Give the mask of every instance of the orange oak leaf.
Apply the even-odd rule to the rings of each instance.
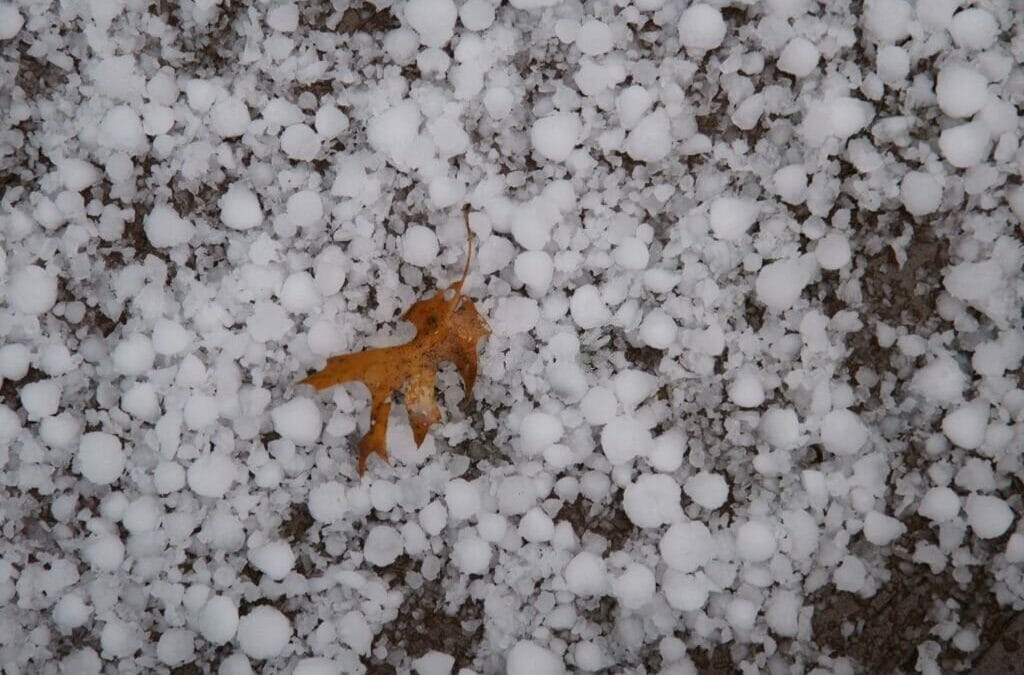
[[[387,462],[386,433],[392,397],[395,392],[404,389],[405,400],[416,446],[421,446],[430,426],[441,419],[435,393],[435,381],[439,364],[451,361],[459,371],[468,397],[471,393],[477,371],[477,346],[479,339],[490,333],[490,329],[471,299],[462,294],[472,255],[472,233],[469,228],[468,205],[463,210],[467,233],[467,260],[462,278],[447,289],[415,303],[405,313],[402,318],[412,323],[417,331],[414,339],[408,343],[330,357],[324,368],[303,379],[300,383],[310,384],[319,390],[344,382],[362,381],[371,391],[371,421],[369,430],[359,443],[358,471],[360,475],[364,474],[366,459],[374,452]]]

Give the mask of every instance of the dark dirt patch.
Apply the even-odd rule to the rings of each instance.
[[[483,636],[483,602],[478,600],[466,600],[453,615],[446,610],[444,588],[440,580],[426,583],[406,596],[394,621],[390,622],[376,638],[374,649],[383,646],[388,654],[382,661],[373,656],[364,661],[368,675],[380,675],[397,673],[405,655],[412,660],[434,650],[455,657],[453,672],[471,665]]]
[[[610,499],[611,506],[602,506],[596,514],[591,513],[594,502],[581,497],[571,503],[564,504],[556,516],[555,520],[566,520],[571,524],[576,535],[581,538],[587,532],[599,535],[607,540],[611,551],[620,550],[636,533],[636,528],[626,515],[621,505],[622,501],[619,494]]]

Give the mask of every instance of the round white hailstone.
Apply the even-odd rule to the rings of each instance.
[[[681,490],[677,481],[666,474],[643,474],[624,490],[623,507],[628,518],[638,527],[651,528],[674,522],[683,517],[681,502]]]
[[[757,220],[760,210],[756,201],[750,199],[734,197],[719,197],[712,202],[709,212],[709,219],[712,232],[717,239],[728,241],[735,241],[744,235]]]
[[[239,624],[239,617],[237,607],[230,598],[223,596],[214,596],[207,601],[200,612],[197,627],[204,639],[213,644],[225,644],[234,637]]]
[[[245,103],[236,97],[228,97],[215,103],[210,111],[210,118],[212,129],[223,138],[235,138],[243,135],[247,130],[251,122],[251,118],[249,110]]]
[[[152,370],[156,354],[151,341],[147,336],[139,334],[132,334],[119,342],[111,354],[114,367],[117,372],[124,375],[137,376],[142,375]]]
[[[696,571],[711,560],[715,551],[714,541],[710,532],[704,523],[697,521],[686,521],[673,524],[663,535],[659,544],[659,551],[665,563],[672,569],[687,573]]]
[[[0,40],[7,40],[16,36],[21,30],[24,24],[24,19],[14,4],[7,2],[0,4]]]
[[[654,375],[638,369],[625,369],[616,374],[612,380],[616,395],[625,410],[633,410],[657,389],[658,381]]]
[[[49,274],[41,267],[34,265],[28,265],[13,273],[10,279],[7,296],[8,300],[15,311],[23,314],[38,315],[49,311],[57,301],[57,279]]]
[[[606,564],[602,558],[588,551],[582,551],[572,558],[565,568],[564,575],[568,590],[578,596],[592,597],[606,594],[608,585]]]
[[[647,566],[636,563],[630,563],[620,576],[612,580],[611,585],[612,591],[619,603],[628,609],[640,609],[652,600],[656,589],[656,582],[654,573]]]
[[[611,313],[607,305],[601,296],[600,292],[596,286],[587,284],[575,290],[570,301],[570,313],[577,326],[585,331],[605,325],[611,318]]]
[[[857,556],[847,555],[837,569],[833,572],[833,582],[838,590],[847,592],[856,593],[862,590],[866,581],[867,573],[864,563]]]
[[[258,570],[274,580],[283,580],[293,568],[295,561],[295,556],[290,546],[284,541],[269,542],[250,551],[248,557],[250,562]]]
[[[506,518],[500,514],[490,513],[481,513],[478,517],[477,530],[482,539],[493,544],[503,539],[508,529],[508,523]]]
[[[631,416],[621,415],[614,418],[602,428],[601,439],[602,450],[609,462],[614,466],[625,464],[638,456],[645,457],[653,447],[653,438],[649,429],[637,419]]]
[[[971,122],[945,129],[941,132],[938,143],[943,156],[951,165],[957,168],[971,168],[983,162],[989,155],[991,148],[991,138],[988,129],[981,122]]]
[[[724,477],[717,473],[702,471],[686,479],[683,489],[686,495],[696,503],[705,509],[712,510],[719,508],[727,501],[729,493],[728,486]]]
[[[644,344],[655,349],[666,349],[676,342],[678,327],[674,319],[660,308],[656,308],[646,314],[639,328],[639,335]]]
[[[322,425],[322,420],[320,410],[316,403],[310,399],[304,398],[295,398],[271,410],[271,417],[275,431],[283,437],[299,445],[311,445],[316,443],[320,436]]]
[[[951,521],[958,515],[961,506],[959,496],[949,487],[940,486],[929,489],[922,499],[917,510],[918,514],[935,522],[940,523]]]
[[[11,443],[18,434],[22,427],[18,414],[5,405],[0,404],[0,444],[9,448]],[[60,419],[56,417],[51,417],[44,421],[44,424],[50,420]],[[6,461],[5,456],[0,456],[0,462]],[[41,428],[40,434],[43,435]]]
[[[917,371],[911,381],[910,388],[913,392],[929,401],[940,403],[958,403],[962,398],[963,392],[967,385],[967,377],[956,361],[948,356],[941,356]]]
[[[462,573],[480,575],[484,574],[490,569],[492,557],[491,547],[488,543],[477,537],[468,537],[460,540],[455,544],[452,555],[452,560]]]
[[[678,23],[679,41],[688,52],[702,52],[716,48],[721,45],[725,37],[727,27],[719,9],[703,3],[699,3],[690,6],[682,12]]]
[[[162,634],[157,644],[156,653],[160,662],[168,666],[175,667],[193,661],[195,657],[195,648],[193,635],[190,631],[182,629],[171,629]]]
[[[418,35],[422,44],[428,47],[439,48],[445,46],[454,35],[454,28],[458,13],[455,3],[451,0],[410,0],[405,5],[404,12],[407,23]]]
[[[566,671],[562,658],[537,644],[531,640],[520,640],[507,652],[505,675],[563,675]]]
[[[900,193],[902,202],[907,211],[912,215],[919,216],[930,214],[938,209],[942,199],[943,191],[942,186],[937,179],[930,174],[918,171],[911,171],[903,176]]]
[[[532,147],[542,157],[554,162],[564,162],[581,140],[582,124],[578,114],[567,112],[558,112],[534,121],[530,132]]]
[[[432,229],[421,225],[413,225],[408,228],[402,237],[402,257],[405,262],[418,267],[427,267],[436,260],[439,250],[439,243],[436,235]]]
[[[131,534],[147,532],[157,529],[162,515],[162,509],[158,500],[151,496],[143,496],[130,503],[126,508],[122,517],[122,523],[126,530]]]
[[[172,461],[163,461],[159,463],[154,471],[154,485],[158,494],[164,495],[172,493],[182,489],[186,483],[186,473],[184,468],[176,462]]]
[[[217,420],[220,414],[216,398],[210,395],[195,393],[189,396],[183,411],[185,425],[192,430],[198,430],[207,428]]]
[[[478,32],[483,31],[490,27],[493,23],[495,18],[495,9],[493,4],[487,0],[468,0],[459,7],[459,17],[463,25],[469,30]]]
[[[827,451],[839,455],[852,455],[860,451],[868,439],[868,432],[867,428],[856,414],[848,410],[842,409],[831,411],[823,418],[820,431],[822,443]]]
[[[235,183],[229,187],[219,201],[221,221],[228,227],[237,230],[247,230],[259,226],[263,221],[263,212],[256,194],[249,188],[239,183]]]
[[[611,421],[615,416],[618,409],[618,401],[613,391],[603,386],[597,386],[588,390],[581,400],[580,409],[588,423],[594,425],[602,425]]]
[[[863,530],[866,540],[877,546],[885,546],[906,532],[907,528],[902,522],[897,519],[875,511],[870,511],[865,518]]]
[[[53,617],[56,624],[63,629],[73,629],[83,625],[87,620],[92,611],[90,607],[77,595],[71,594],[66,594],[59,599],[53,610]]]
[[[66,189],[73,192],[80,192],[100,181],[102,174],[98,168],[89,162],[75,158],[59,161],[58,166],[60,180]]]
[[[190,339],[188,331],[175,321],[164,319],[158,319],[153,328],[151,343],[156,354],[167,355],[177,354],[182,351],[188,346]]]
[[[910,58],[908,52],[901,47],[893,45],[885,45],[876,51],[876,73],[883,82],[890,85],[903,81],[909,73],[910,65]]]
[[[514,296],[499,299],[489,321],[494,334],[504,336],[510,336],[531,331],[535,328],[540,318],[540,307],[536,299]]]
[[[348,510],[348,501],[345,486],[335,481],[330,481],[313,488],[310,492],[308,502],[309,513],[316,521],[329,524],[337,522],[344,517]]]
[[[516,257],[514,265],[514,272],[517,278],[528,287],[532,294],[540,296],[546,293],[552,281],[554,267],[553,262],[549,254],[543,251],[525,251]]]
[[[449,481],[445,488],[445,502],[448,508],[449,514],[453,519],[463,520],[475,517],[480,511],[482,503],[480,493],[474,484],[460,478]]]
[[[765,523],[758,521],[748,521],[738,528],[736,535],[736,545],[737,553],[742,560],[750,562],[763,562],[768,560],[776,553],[776,539],[770,527]]]
[[[938,105],[942,112],[951,117],[960,118],[971,117],[983,107],[987,98],[988,81],[984,76],[972,68],[959,64],[951,64],[943,67],[938,74],[935,90]]]
[[[307,271],[292,273],[284,282],[279,294],[279,298],[284,309],[293,313],[305,313],[309,312],[319,305],[321,300],[319,288],[311,275]]]
[[[621,126],[626,129],[631,129],[639,123],[653,103],[653,97],[645,87],[638,85],[632,85],[622,90],[616,101],[616,108]]]
[[[555,529],[553,520],[539,507],[532,507],[521,519],[518,528],[518,533],[526,542],[536,543],[549,541],[554,537]]]
[[[898,42],[908,35],[908,26],[915,11],[906,0],[869,0],[864,9],[864,26],[879,42]],[[919,10],[922,5],[933,4],[930,2],[917,3]]]
[[[670,122],[667,112],[662,107],[644,116],[632,129],[626,139],[624,146],[627,154],[636,161],[651,162],[656,162],[665,158],[672,149],[672,139]]]
[[[190,489],[200,496],[214,498],[221,498],[228,492],[236,477],[236,467],[233,461],[228,456],[220,454],[209,454],[196,459],[189,467],[187,471],[187,481]]]
[[[59,408],[62,391],[61,385],[55,380],[42,380],[23,385],[19,393],[19,399],[30,420],[34,421],[57,414]]]
[[[544,412],[535,411],[524,416],[519,426],[520,446],[523,452],[530,456],[534,456],[541,453],[549,446],[555,443],[563,437],[564,428],[559,418]]]
[[[82,435],[79,446],[78,455],[78,464],[81,474],[90,482],[100,485],[107,485],[112,483],[120,477],[126,465],[126,457],[119,439],[113,435],[103,432],[89,432]]]
[[[805,167],[801,164],[793,164],[778,169],[773,175],[774,190],[784,202],[791,204],[800,204],[805,200],[808,183],[808,179]]]
[[[998,263],[991,260],[976,263],[964,262],[949,268],[944,279],[944,286],[954,297],[968,302],[983,301],[991,296],[1003,286],[1004,282],[1002,269]]]
[[[600,56],[610,51],[613,45],[613,36],[611,28],[601,20],[590,19],[582,23],[577,33],[575,43],[582,53],[589,56]]]
[[[20,380],[27,374],[31,361],[31,352],[25,345],[18,343],[10,343],[0,347],[0,378],[5,378],[13,380]]]
[[[799,441],[799,421],[795,411],[790,408],[771,408],[762,415],[759,426],[760,435],[774,448],[789,449],[796,447]]]
[[[874,115],[874,108],[870,103],[850,97],[840,97],[831,101],[828,106],[828,115],[833,135],[843,139],[848,138],[867,126]]]
[[[104,572],[116,572],[124,561],[125,553],[125,547],[123,543],[116,535],[99,535],[89,540],[82,552],[83,558],[92,568]]]
[[[383,567],[391,564],[402,554],[404,546],[403,540],[399,532],[393,527],[382,525],[377,525],[370,531],[364,543],[363,552],[365,560],[374,566]]]
[[[649,261],[649,253],[647,245],[637,237],[629,236],[623,239],[615,248],[613,252],[613,258],[617,264],[625,269],[632,270],[641,270],[646,269]]]
[[[1006,546],[1005,554],[1007,562],[1014,564],[1024,562],[1024,535],[1017,533],[1013,533],[1008,539]]]
[[[306,657],[298,661],[291,675],[335,675],[342,671],[336,662],[326,657]]]
[[[526,513],[535,503],[537,499],[537,490],[535,484],[530,478],[523,476],[511,476],[504,479],[499,486],[497,495],[498,507],[501,513],[508,515],[517,515]]]
[[[755,289],[759,300],[770,309],[779,312],[789,309],[798,299],[809,280],[809,271],[802,259],[782,259],[764,266],[760,269],[755,284]]]
[[[146,217],[144,223],[144,230],[150,243],[157,248],[165,248],[180,245],[188,242],[194,234],[195,228],[191,222],[179,216],[175,210],[165,205],[161,205],[154,208]]]
[[[771,630],[778,635],[785,637],[794,637],[798,634],[801,603],[800,597],[792,591],[784,589],[776,589],[772,594],[765,612],[766,623]]]
[[[851,249],[848,238],[841,232],[832,232],[819,240],[815,252],[815,256],[820,266],[826,270],[838,270],[849,264],[851,260]]]
[[[131,656],[143,645],[139,629],[133,625],[116,620],[107,620],[101,632],[100,640],[104,657],[118,658]]]
[[[1004,500],[997,497],[973,494],[968,496],[965,508],[968,523],[976,536],[983,539],[992,539],[1003,535],[1012,524],[1014,519],[1014,513]]]
[[[136,154],[144,150],[148,143],[140,117],[132,108],[126,105],[120,105],[112,108],[104,115],[98,130],[98,140],[101,145],[111,150],[120,151],[130,154]]]
[[[294,31],[298,28],[299,18],[299,11],[297,6],[292,3],[286,3],[273,8],[267,14],[267,23],[269,27],[278,32],[289,33]]]
[[[670,568],[664,574],[662,582],[662,590],[669,605],[675,609],[682,611],[694,611],[700,609],[706,605],[709,598],[710,586],[708,579],[702,574],[695,575],[681,572]]]
[[[955,43],[959,47],[970,50],[985,50],[990,48],[996,41],[999,31],[999,24],[993,15],[984,9],[974,7],[957,12],[952,18],[949,27],[949,31]]]
[[[949,440],[957,446],[969,450],[979,449],[984,441],[989,419],[989,404],[981,399],[959,407],[944,417],[942,424],[942,431]]]
[[[759,376],[754,372],[745,370],[738,373],[728,388],[728,395],[731,402],[742,408],[755,408],[761,405],[765,399],[764,387]]]
[[[290,159],[301,161],[311,161],[319,154],[321,147],[321,139],[314,130],[305,124],[294,124],[287,127],[281,135],[281,148]]]
[[[777,66],[779,70],[798,78],[802,78],[811,74],[817,67],[820,56],[818,48],[810,41],[802,37],[795,37],[789,41],[780,54],[778,59]]]
[[[235,652],[224,659],[218,669],[218,675],[255,675],[248,657],[244,653]]]
[[[333,105],[324,105],[317,110],[314,120],[314,127],[316,131],[321,137],[329,139],[337,137],[349,128],[349,119],[343,112]]]
[[[287,617],[278,610],[272,607],[264,605],[257,607],[240,619],[237,629],[237,636],[240,649],[251,658],[260,660],[273,658],[281,654],[292,637],[292,627]]]
[[[725,616],[727,621],[735,631],[750,631],[753,627],[755,623],[758,611],[758,607],[751,601],[741,598],[734,598],[727,603]]]
[[[515,98],[511,91],[504,87],[491,87],[485,92],[483,101],[488,114],[492,119],[500,121],[509,115],[515,103]]]
[[[320,222],[324,213],[323,203],[320,196],[317,192],[309,190],[302,190],[290,196],[286,203],[286,209],[288,216],[296,226],[306,228],[313,226]]]
[[[447,510],[444,504],[439,500],[434,500],[421,509],[418,517],[419,523],[423,530],[430,536],[434,536],[443,531],[447,524],[448,520]],[[384,483],[377,483],[378,486]]]

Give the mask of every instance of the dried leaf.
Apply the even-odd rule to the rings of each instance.
[[[467,262],[462,278],[447,289],[412,305],[402,317],[416,326],[417,334],[411,342],[390,347],[370,349],[361,352],[330,357],[323,369],[312,374],[300,382],[322,389],[341,383],[359,380],[366,384],[371,393],[371,423],[369,431],[359,442],[358,471],[363,474],[367,457],[374,452],[387,461],[386,433],[392,395],[404,388],[405,400],[416,446],[421,445],[430,426],[441,420],[435,394],[435,381],[439,364],[452,361],[460,373],[467,395],[471,393],[477,371],[477,342],[491,331],[471,299],[461,294],[469,269],[472,252],[472,234],[469,229],[468,206],[463,210],[467,231]]]

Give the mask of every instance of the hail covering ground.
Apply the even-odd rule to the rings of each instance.
[[[870,600],[898,574],[945,573],[1016,609],[1024,605],[1024,532],[1019,531],[1024,427],[1022,296],[1024,9],[1012,0],[827,1],[413,0],[357,9],[346,4],[3,0],[0,4],[0,279],[0,478],[0,661],[7,672],[136,672],[193,665],[205,672],[359,673],[388,664],[400,672],[548,674],[576,671],[691,673],[720,644],[742,672],[851,673],[864,664],[815,640],[813,617],[823,598],[842,593]],[[466,288],[492,325],[471,402],[452,368],[437,380],[445,417],[418,450],[400,405],[388,422],[392,460],[356,477],[355,443],[368,426],[368,392],[356,384],[318,394],[293,384],[331,354],[405,341],[411,332],[396,319],[415,299],[456,279],[465,260],[460,205],[468,202],[478,251]],[[986,636],[954,601],[929,614],[936,627],[909,648],[915,668],[932,673],[969,664]],[[396,622],[467,616],[464,641],[405,642]],[[433,615],[416,614],[415,597],[441,596]]]

